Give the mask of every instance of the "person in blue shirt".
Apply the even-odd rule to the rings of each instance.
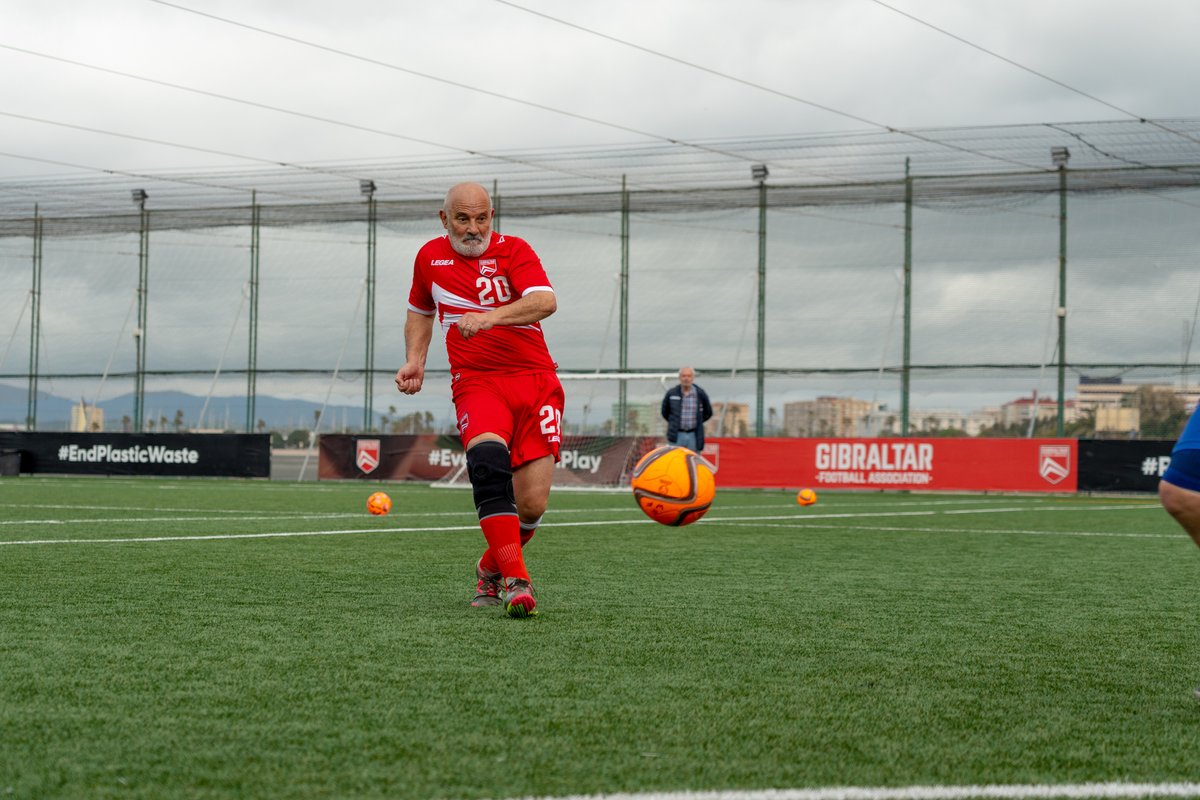
[[[1163,507],[1200,547],[1200,405],[1193,412],[1183,432],[1172,449],[1171,460],[1159,483],[1159,498]],[[1200,700],[1200,688],[1196,688],[1195,695]]]
[[[667,440],[670,444],[684,447],[698,453],[704,448],[704,423],[712,417],[713,411],[709,398],[703,389],[694,383],[696,373],[692,367],[686,366],[679,370],[679,384],[667,391],[662,401],[661,414],[668,424],[667,431]]]
[[[1162,505],[1199,546],[1200,544],[1200,405],[1191,416],[1183,432],[1173,447],[1170,463],[1159,484],[1159,494]]]

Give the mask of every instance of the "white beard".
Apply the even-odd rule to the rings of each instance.
[[[449,237],[450,242],[453,249],[462,256],[470,258],[477,258],[486,251],[490,243],[490,234],[484,241],[466,241],[465,238],[456,238],[452,233]]]

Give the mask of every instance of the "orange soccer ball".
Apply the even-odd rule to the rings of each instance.
[[[662,446],[644,455],[634,467],[631,478],[631,486],[636,501],[643,512],[653,520],[667,526],[684,526],[700,519],[710,507],[715,495],[714,469],[708,461],[698,454],[686,448],[675,446]]]
[[[806,488],[799,491],[796,498],[797,504],[801,506],[807,506],[815,504],[817,501],[817,495],[815,491]]]
[[[392,504],[391,498],[385,492],[375,492],[368,497],[367,502],[367,510],[373,515],[386,515],[390,511]]]

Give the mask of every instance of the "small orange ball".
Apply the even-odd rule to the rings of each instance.
[[[815,504],[817,501],[817,494],[813,490],[805,488],[799,491],[796,497],[797,504],[801,506],[807,506]]]
[[[391,498],[385,492],[375,492],[368,497],[367,502],[367,510],[373,515],[386,515],[390,511],[392,504]]]

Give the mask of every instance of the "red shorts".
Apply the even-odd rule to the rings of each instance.
[[[561,422],[565,399],[561,384],[554,372],[539,372],[516,375],[473,375],[461,377],[452,384],[452,397],[456,410],[457,425],[463,446],[482,433],[493,433],[502,437],[509,447],[513,468],[550,454],[558,462],[561,443]]]

